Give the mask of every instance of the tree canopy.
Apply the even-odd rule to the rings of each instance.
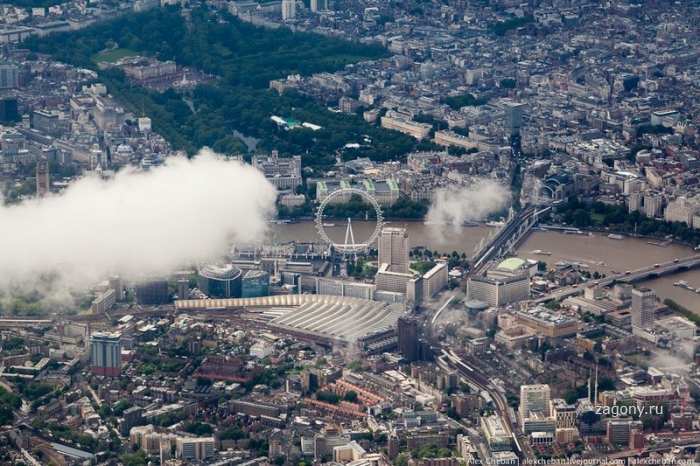
[[[384,48],[328,38],[314,34],[294,32],[284,28],[269,30],[243,22],[224,12],[212,13],[198,7],[191,10],[191,22],[187,25],[177,8],[168,7],[141,13],[131,14],[78,31],[55,34],[48,38],[30,38],[25,46],[38,53],[50,54],[57,60],[96,70],[101,50],[112,43],[159,60],[172,60],[181,66],[194,67],[219,79],[199,86],[187,96],[194,109],[194,113],[180,94],[172,90],[160,93],[130,84],[122,71],[114,68],[97,71],[111,94],[136,115],[146,114],[152,119],[154,130],[163,135],[177,149],[185,150],[192,156],[202,145],[227,154],[245,152],[246,148],[232,130],[260,139],[257,147],[261,150],[277,149],[282,156],[304,154],[303,163],[323,170],[335,167],[335,155],[349,143],[361,143],[361,148],[353,150],[351,157],[369,157],[377,161],[395,160],[412,149],[416,141],[408,135],[378,127],[364,121],[360,116],[334,113],[293,90],[280,94],[268,89],[269,81],[295,74],[310,75],[314,73],[337,71],[354,62],[380,58],[388,55]],[[274,115],[292,118],[300,122],[309,122],[323,127],[316,131],[306,128],[290,130],[280,127],[269,118]]]

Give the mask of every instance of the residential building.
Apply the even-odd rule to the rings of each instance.
[[[176,441],[176,457],[188,460],[200,461],[212,458],[214,454],[215,439],[211,437],[188,438],[178,437]]]
[[[121,358],[122,344],[122,339],[121,334],[96,332],[91,335],[90,340],[91,368],[92,373],[99,376],[117,377],[120,375],[122,362]]]
[[[296,0],[282,0],[282,18],[284,21],[294,19],[296,11]]]

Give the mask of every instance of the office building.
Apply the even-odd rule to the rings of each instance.
[[[169,298],[168,293],[168,284],[167,280],[163,278],[164,279],[156,279],[134,285],[136,303],[143,305],[158,305],[167,303]]]
[[[48,162],[44,160],[38,160],[36,167],[36,193],[37,197],[42,197],[50,192],[50,176]]]
[[[17,99],[0,99],[0,122],[17,122],[21,120],[18,111],[18,103]]]
[[[123,436],[128,436],[132,428],[134,427],[143,425],[144,420],[143,415],[145,411],[144,408],[138,406],[134,406],[123,411],[123,420],[120,425],[120,431]]]
[[[654,313],[656,298],[654,291],[646,287],[641,287],[632,290],[631,318],[633,333],[652,327],[654,323]]]
[[[653,193],[646,193],[644,196],[643,205],[644,213],[646,216],[654,218],[660,216],[662,211],[663,205],[663,198],[661,195]]]
[[[641,421],[635,421],[629,419],[608,421],[606,428],[606,439],[612,444],[618,443],[625,445],[630,443],[631,436],[631,432],[636,431],[643,430]]]
[[[404,273],[408,273],[409,259],[409,239],[407,231],[403,228],[397,228],[392,227],[388,228],[383,228],[378,239],[378,264],[389,264],[389,269],[391,272]]]
[[[408,362],[413,362],[419,360],[419,346],[418,342],[419,332],[419,322],[417,319],[408,317],[400,317],[397,322],[398,344],[398,350],[402,357]]]
[[[508,451],[511,447],[511,438],[507,433],[500,418],[494,415],[495,416],[481,417],[481,426],[486,440],[489,447],[492,452],[501,451]]]
[[[115,297],[116,301],[120,301],[124,300],[124,287],[121,280],[119,276],[112,276],[109,280],[109,288],[115,291]]]
[[[99,314],[103,313],[111,308],[116,302],[116,292],[112,289],[108,289],[108,290],[100,294],[93,300],[92,305],[92,310],[93,314]]]
[[[323,295],[338,296],[358,298],[369,300],[373,300],[376,288],[376,285],[351,281],[336,280],[327,278],[316,277],[316,294]]]
[[[578,331],[578,320],[574,318],[558,314],[540,306],[524,311],[518,311],[516,314],[517,322],[549,337],[556,338],[575,335]]]
[[[447,286],[449,277],[448,274],[448,269],[447,262],[439,262],[423,276],[423,299],[432,299],[436,294]]]
[[[39,131],[50,136],[56,137],[60,136],[59,120],[59,116],[57,112],[53,112],[40,110],[35,110],[33,113],[33,127]]]
[[[295,15],[296,5],[296,0],[282,0],[282,18],[284,21],[294,19]]]
[[[121,363],[122,339],[121,334],[97,332],[91,335],[90,342],[91,364],[91,371],[94,375],[112,377],[119,377],[121,370]]]
[[[519,412],[521,421],[530,417],[532,413],[550,413],[550,408],[551,394],[549,385],[543,384],[536,384],[534,385],[522,385],[520,388],[520,403]]]
[[[528,299],[530,295],[530,279],[528,275],[524,274],[523,275],[502,279],[497,279],[477,276],[469,278],[467,284],[467,299],[483,301],[492,306],[498,307]]]
[[[125,111],[115,100],[109,97],[94,96],[95,104],[93,114],[94,120],[98,127],[103,130],[107,129],[116,130],[120,129],[125,121]]]
[[[699,212],[700,212],[700,204],[697,199],[693,198],[689,199],[685,196],[681,196],[676,199],[668,203],[664,212],[664,220],[671,222],[684,222],[689,226],[693,226],[693,216]]]
[[[179,279],[178,282],[178,299],[181,300],[185,300],[189,299],[189,281],[186,279]]]
[[[248,298],[269,296],[270,292],[270,276],[266,271],[260,270],[250,270],[242,277],[241,290],[241,298]]]
[[[509,101],[504,103],[505,121],[505,131],[511,136],[519,134],[523,121],[523,112],[526,104]]]
[[[278,189],[293,189],[302,184],[301,165],[301,156],[295,156],[288,158],[279,157],[278,152],[274,149],[270,155],[259,154],[252,157],[251,164],[263,173],[268,180]]]
[[[14,88],[18,87],[18,71],[17,66],[11,63],[5,62],[0,62],[0,89]]]
[[[411,303],[416,304],[420,304],[423,300],[423,293],[424,289],[423,282],[423,277],[419,276],[414,276],[408,280],[406,287],[406,300]]]
[[[563,399],[553,399],[551,402],[551,415],[555,420],[557,429],[572,429],[576,427],[576,405],[570,405]]]
[[[192,461],[200,461],[212,458],[214,455],[214,449],[215,441],[213,437],[186,438],[178,437],[176,441],[176,457]]]
[[[523,419],[521,425],[523,433],[527,434],[540,433],[547,433],[554,434],[556,431],[556,420],[545,413],[538,411],[531,411],[529,416]],[[540,439],[538,440],[543,443],[551,443],[550,435]],[[533,438],[533,444],[535,441]]]
[[[419,140],[428,137],[432,129],[432,125],[413,121],[407,116],[391,110],[385,115],[381,117],[381,126],[388,129],[392,129],[412,136]]]
[[[229,264],[223,267],[218,267],[213,265],[209,265],[199,270],[198,288],[210,298],[237,298],[241,297],[242,287],[242,271],[234,265]]]
[[[382,263],[375,277],[376,291],[385,291],[397,293],[407,293],[410,284],[416,284],[416,282],[412,282],[414,275],[410,273],[405,273],[390,271],[388,263]]]

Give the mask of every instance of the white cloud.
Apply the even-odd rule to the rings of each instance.
[[[180,266],[218,257],[232,238],[243,242],[256,240],[264,235],[266,227],[265,221],[274,211],[276,190],[259,171],[248,165],[227,160],[204,149],[194,159],[170,158],[165,164],[146,173],[126,168],[107,181],[94,177],[87,177],[72,184],[63,194],[25,202],[19,205],[0,208],[0,287],[32,281],[43,272],[56,270],[60,272],[63,286],[84,287],[111,274],[133,277],[166,274]]]

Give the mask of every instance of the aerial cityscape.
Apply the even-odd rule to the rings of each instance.
[[[0,465],[458,466],[700,464],[700,0],[5,0],[0,6]]]

